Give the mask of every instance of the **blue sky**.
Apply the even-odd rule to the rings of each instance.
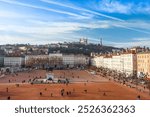
[[[0,44],[6,44],[8,43],[13,44],[20,43],[43,44],[61,42],[67,41],[68,42],[78,41],[80,38],[84,37],[88,38],[90,42],[95,43],[99,43],[99,39],[102,38],[105,45],[110,45],[118,47],[146,46],[150,46],[150,0],[0,0]]]

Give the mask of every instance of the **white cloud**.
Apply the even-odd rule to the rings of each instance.
[[[67,41],[65,42],[72,42],[77,41],[82,37],[73,34],[69,34],[53,35],[42,35],[38,34],[40,35],[35,34],[29,35],[24,35],[24,36],[16,34],[1,34],[0,37],[1,42],[0,44],[25,44],[29,43],[32,44],[44,44],[55,43]]]
[[[30,20],[29,22],[33,23],[34,24],[30,26],[16,25],[8,25],[0,24],[0,30],[3,31],[7,32],[9,31],[18,33],[29,34],[35,34],[39,35],[37,34],[44,35],[55,35],[55,34],[57,35],[63,33],[72,33],[72,32],[80,30],[86,28],[94,29],[95,28],[109,28],[109,26],[106,21],[96,23],[92,23],[92,21],[90,24],[84,23],[68,22],[44,22],[36,20]]]
[[[15,12],[3,10],[0,10],[0,18],[25,18],[26,16]]]
[[[8,25],[0,24],[0,30],[1,32],[5,32],[5,36],[0,38],[8,42],[13,42],[13,41],[8,41],[11,39],[15,40],[15,38],[18,40],[14,41],[14,42],[19,42],[19,38],[22,39],[22,37],[26,38],[23,36],[17,36],[17,37],[13,35],[11,36],[9,36],[9,32],[20,35],[26,35],[29,37],[23,40],[24,41],[20,40],[20,42],[24,42],[26,40],[32,40],[36,42],[37,43],[41,43],[52,42],[57,39],[59,43],[60,42],[67,41],[73,40],[72,41],[77,39],[78,38],[73,38],[72,40],[72,36],[74,32],[74,31],[78,31],[84,29],[93,29],[100,28],[105,29],[114,27],[120,27],[120,26],[117,26],[118,22],[113,22],[108,20],[100,21],[94,21],[89,23],[83,22],[84,23],[70,22],[48,22],[48,21],[46,22],[38,20],[28,20],[28,23],[33,25],[28,26],[26,25]],[[122,45],[126,46],[131,44],[125,43],[126,44],[121,43],[107,42],[106,40],[106,44],[114,44],[114,46],[119,46],[120,44],[120,48]],[[141,40],[141,38],[134,38],[133,41],[137,41]],[[133,25],[133,26],[137,24],[138,23],[134,22],[136,24],[125,24],[127,25]],[[124,25],[124,24],[121,24],[121,26]],[[142,40],[142,41],[146,41],[147,40]],[[146,24],[145,22],[144,24]],[[31,39],[27,39],[29,38]],[[146,39],[148,40],[150,39]],[[135,44],[134,42],[133,44]],[[39,40],[41,41],[38,41]]]
[[[121,24],[124,24],[122,25],[129,26],[135,28],[145,29],[150,30],[150,22],[149,21],[135,20],[130,20]]]
[[[33,36],[29,37],[31,36],[23,37],[25,36],[11,35],[0,35],[0,39],[2,39],[0,44],[28,44],[26,43],[35,44],[45,44],[54,43],[63,42],[63,38],[61,42],[61,40],[59,37],[59,40],[55,40],[56,38],[57,37],[49,38],[48,37],[44,39],[43,40],[43,36],[42,39],[37,35]]]
[[[95,21],[95,20],[88,22],[90,21],[81,22],[83,23],[79,22],[81,23],[75,22],[57,22],[53,23],[49,22],[44,22],[36,20],[31,20],[28,22],[32,22],[32,23],[37,25],[46,26],[46,27],[48,26],[52,28],[55,27],[59,28],[60,27],[64,27],[65,30],[66,27],[70,27],[75,29],[71,31],[75,31],[80,30],[86,28],[92,29],[99,28],[107,29],[108,28],[117,27],[126,29],[131,30],[138,32],[144,33],[146,34],[150,34],[150,22],[143,21],[137,20],[139,21],[135,20],[131,20],[130,22],[130,20],[126,22],[121,22],[109,20],[105,20]]]
[[[98,10],[103,11],[111,13],[119,13],[128,14],[130,11],[132,7],[132,4],[131,3],[125,4],[123,4],[118,1],[114,1],[110,2],[110,0],[103,0],[99,2],[97,9],[100,9]]]
[[[145,38],[137,38],[137,41],[136,38],[130,40],[134,40],[136,41],[124,42],[109,42],[109,41],[105,44],[108,44],[112,46],[117,47],[123,48],[130,47],[141,46],[141,47],[145,46],[150,47],[150,38],[147,38],[145,41]]]
[[[26,37],[15,35],[8,35],[2,34],[4,35],[1,34],[0,36],[1,44],[9,44],[7,43],[11,44],[22,43],[30,43],[28,42],[33,43],[37,42],[36,41],[36,40],[32,38],[33,39]]]
[[[0,0],[2,2],[3,2],[7,3],[21,6],[28,7],[36,9],[46,10],[47,11],[54,12],[62,14],[66,14],[67,15],[75,17],[73,18],[82,19],[89,19],[89,17],[87,16],[85,16],[74,13],[68,11],[64,11],[56,9],[48,8],[46,7],[33,5],[19,2],[18,1],[6,0]]]
[[[97,12],[90,10],[82,8],[75,6],[64,4],[61,3],[48,0],[40,0],[46,3],[53,4],[60,6],[69,8],[77,10],[83,13],[86,12],[88,15],[89,13],[92,14],[100,16],[114,20],[121,21],[125,21],[119,18],[107,15]]]
[[[131,40],[136,41],[150,41],[150,38],[145,37],[144,39],[144,37],[142,38],[137,37],[139,38],[134,38]]]
[[[136,13],[150,14],[150,3],[144,2],[142,2],[136,5],[134,5],[135,10],[133,11]]]
[[[83,13],[85,14],[94,15],[90,17],[96,16],[100,16],[105,17],[109,19],[112,19],[109,24],[109,27],[112,26],[118,27],[126,29],[131,30],[138,32],[149,34],[150,34],[150,32],[143,30],[137,29],[135,28],[140,28],[145,29],[147,27],[148,27],[147,29],[150,29],[147,25],[148,23],[138,22],[134,23],[134,21],[132,22],[128,22],[122,19],[115,17],[114,17],[107,15],[101,13],[86,9],[74,6],[61,3],[55,1],[45,0],[40,0],[42,1],[50,4],[54,4],[60,6],[70,8],[77,10],[79,10]],[[98,8],[101,12],[102,9],[107,11],[108,12],[113,12],[126,13],[130,13],[132,10],[133,5],[132,3],[124,4],[123,4],[118,1],[114,1],[110,2],[110,0],[103,0],[99,2]],[[94,7],[93,3],[92,6],[93,7]],[[138,23],[139,25],[135,24]]]
[[[99,16],[104,17],[109,19],[111,20],[99,21],[94,19],[92,20],[87,20],[81,23],[77,22],[45,22],[38,20],[31,20],[29,17],[29,24],[34,24],[29,26],[25,25],[4,25],[3,22],[0,25],[0,29],[2,32],[6,32],[4,36],[0,38],[5,40],[4,41],[9,40],[6,42],[23,42],[26,40],[33,40],[36,42],[52,42],[52,40],[56,39],[56,38],[61,40],[66,39],[66,40],[70,39],[71,35],[74,31],[79,31],[85,28],[93,29],[98,28],[106,29],[109,28],[113,27],[117,27],[125,29],[132,30],[143,33],[150,34],[150,23],[148,22],[140,21],[134,20],[136,21],[125,21],[116,17],[114,17],[97,12],[75,6],[68,5],[60,3],[58,3],[55,1],[41,0],[44,2],[46,2],[64,7],[71,8],[78,11],[81,15],[67,11],[63,11],[44,7],[40,6],[36,6],[19,2],[15,1],[7,0],[0,0],[1,1],[14,5],[18,5],[32,8],[44,10],[48,11],[53,12],[64,14],[81,19],[91,18],[94,16]],[[0,11],[0,17],[24,17],[23,15],[15,13],[13,13],[5,11]],[[117,9],[113,8],[114,12],[119,12],[126,13],[131,10],[126,9],[121,3],[116,3],[117,5],[112,7],[116,7],[118,5]],[[139,40],[138,39],[134,41],[141,41],[143,42],[132,43],[134,42],[128,43],[122,43],[110,42],[113,44],[117,46],[118,44],[122,46],[122,45],[127,46],[127,45],[131,45],[131,43],[136,44],[140,44],[142,43],[146,44],[146,40]],[[24,37],[24,38],[17,36],[12,36],[7,35],[7,32],[13,32],[28,35],[29,37],[30,38]],[[14,40],[16,37],[16,41],[10,41],[12,40],[10,39]],[[60,37],[60,36],[66,36],[61,38]],[[63,34],[67,34],[70,36],[65,35]],[[84,21],[82,20],[81,20],[79,21]],[[121,5],[120,7],[118,6]]]
[[[75,27],[69,26],[64,27],[60,26],[58,27],[54,26],[50,27],[46,26],[48,27],[40,26],[34,26],[30,27],[24,26],[18,26],[14,25],[4,26],[1,25],[0,30],[3,31],[8,31],[6,32],[10,31],[18,33],[29,34],[33,34],[48,35],[56,34],[60,33],[58,34],[63,33],[67,33],[71,32],[75,30],[79,30],[79,28],[74,26]]]
[[[149,21],[135,20],[129,20],[125,22],[120,22],[116,21],[106,20],[105,23],[106,21],[108,26],[109,24],[109,27],[116,27],[125,29],[138,32],[148,34],[150,34],[150,22]]]
[[[145,1],[137,3],[132,2],[128,1],[130,2],[122,2],[115,0],[111,0],[111,3],[110,0],[100,0],[98,6],[96,3],[95,7],[97,10],[106,12],[110,13],[114,13],[129,14],[138,14],[136,13],[150,14],[150,3]]]
[[[28,43],[26,42],[35,43],[50,43],[55,41],[56,42],[70,41],[74,41],[77,39],[79,39],[79,36],[74,36],[73,32],[76,31],[86,28],[94,29],[95,28],[109,28],[109,25],[107,25],[107,22],[103,21],[104,22],[99,22],[98,21],[99,25],[96,23],[92,23],[88,24],[84,23],[64,22],[54,22],[56,23],[37,21],[39,20],[29,20],[27,21],[31,23],[34,24],[30,26],[22,25],[8,25],[0,24],[0,30],[1,34],[0,39],[2,39],[4,40],[0,42],[3,43]]]
[[[83,29],[86,28],[94,29],[97,28],[109,28],[108,22],[106,21],[92,22],[88,24],[89,23],[83,22],[85,23],[66,22],[56,22],[54,23],[41,21],[39,20],[28,20],[28,23],[33,25],[28,26],[24,25],[8,25],[0,24],[0,32],[2,32],[2,34],[0,37],[0,39],[3,39],[3,41],[1,41],[1,45],[3,43],[25,43],[29,42],[35,44],[33,43],[41,44],[59,42],[61,42],[68,41],[66,42],[75,41],[82,37],[82,35],[80,36],[75,36],[74,31],[78,31]]]

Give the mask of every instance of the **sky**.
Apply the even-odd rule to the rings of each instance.
[[[99,43],[100,38],[102,38],[105,45],[120,47],[146,46],[150,47],[150,0],[0,0],[0,44],[28,44],[26,43],[35,44],[47,44],[61,42],[70,42],[79,41],[79,38],[88,38],[90,43]]]

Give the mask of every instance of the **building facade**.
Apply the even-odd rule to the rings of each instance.
[[[25,58],[23,57],[4,57],[4,66],[7,67],[21,67],[25,65]]]
[[[3,67],[4,65],[4,56],[0,56],[0,67]]]
[[[80,45],[81,44],[87,45],[88,43],[88,39],[82,38],[79,40]]]
[[[48,63],[49,65],[49,55],[29,55],[25,56],[25,66],[28,67],[33,67],[42,68],[46,66]]]
[[[70,67],[70,68],[74,67],[75,63],[75,55],[73,54],[64,54],[63,57],[63,63],[64,67],[68,67],[66,68]]]
[[[26,66],[38,67],[42,68],[40,67],[44,68],[42,67],[46,68],[44,67],[60,68],[71,68],[81,66],[85,66],[89,65],[89,57],[82,55],[67,54],[55,53],[51,53],[48,55],[29,55],[25,57],[25,62]]]
[[[63,55],[59,53],[50,53],[49,56],[49,66],[53,67],[54,68],[62,68],[63,66]]]
[[[104,68],[106,68],[113,70],[112,69],[112,57],[111,56],[108,56],[104,57],[104,64],[103,62]]]
[[[74,65],[77,67],[85,66],[89,65],[89,57],[85,56],[86,55],[82,55],[78,54],[80,55],[75,55],[74,58]]]
[[[115,70],[119,72],[125,73],[127,75],[132,75],[136,73],[137,71],[137,58],[135,53],[131,52],[128,52],[124,53],[116,55],[109,55],[108,57],[108,55],[104,57],[100,56],[94,56],[96,57],[92,58],[92,62],[91,62],[93,66],[100,67],[102,67],[107,68],[111,70]]]
[[[126,75],[136,74],[137,70],[137,55],[134,53],[126,52],[128,53],[125,53],[121,54],[121,68],[122,72],[128,74]]]
[[[121,56],[119,55],[113,55],[112,58],[112,70],[114,70],[119,72],[123,71],[121,66],[122,66],[121,60]]]
[[[148,52],[141,52],[143,53],[138,53],[137,56],[137,73],[138,77],[144,77],[146,75],[149,79],[150,77],[150,53]]]
[[[96,67],[99,68],[105,65],[103,65],[104,63],[104,57],[102,56],[94,56],[96,57],[92,57],[91,60],[91,65]]]

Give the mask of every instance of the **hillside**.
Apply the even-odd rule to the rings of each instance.
[[[75,54],[81,54],[90,55],[91,52],[98,53],[109,53],[109,52],[121,50],[121,48],[117,48],[109,46],[103,46],[95,44],[90,44],[86,45],[80,44],[76,44],[70,43],[72,44],[67,44],[68,47],[67,48],[65,47],[59,47],[51,48],[50,46],[49,51],[49,53],[58,52],[68,54],[72,53]]]

